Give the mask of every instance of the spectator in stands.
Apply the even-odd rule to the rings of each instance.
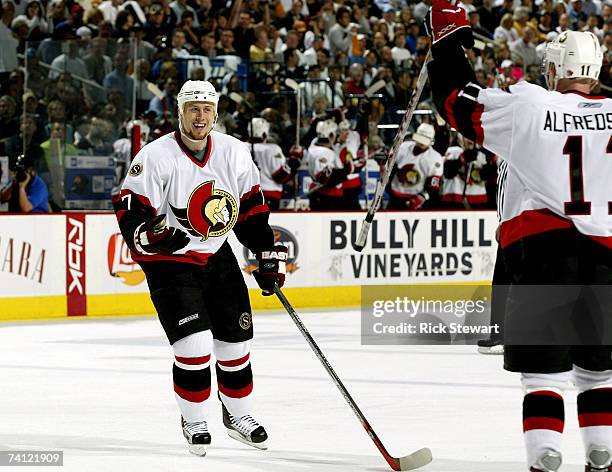
[[[493,38],[493,33],[485,28],[480,21],[480,14],[475,10],[469,13],[469,19],[471,27],[474,33],[481,35],[487,38]]]
[[[294,23],[297,21],[306,21],[306,17],[302,13],[304,5],[302,0],[293,0],[291,3],[291,8],[281,19],[277,21],[278,29],[283,28],[287,31],[293,28]]]
[[[190,56],[190,52],[185,48],[186,43],[186,39],[185,32],[181,29],[178,28],[173,31],[172,36],[172,43],[171,41],[172,49],[172,58],[186,58]]]
[[[105,54],[107,40],[103,38],[93,38],[90,44],[88,53],[83,57],[83,61],[86,67],[89,78],[100,84],[102,84],[106,76],[112,71],[113,68],[112,59]]]
[[[304,68],[299,65],[299,57],[296,49],[286,49],[283,54],[283,61],[285,65],[285,78],[289,78],[293,79],[297,81],[302,81],[305,77],[306,72]]]
[[[31,41],[38,41],[49,35],[52,31],[52,26],[46,19],[44,15],[44,8],[39,0],[29,0],[27,3],[25,15],[26,16],[29,29],[29,34],[28,36]]]
[[[352,63],[349,69],[348,76],[349,77],[345,84],[345,90],[346,94],[362,94],[366,91],[366,87],[364,83],[364,69],[362,65],[357,63]]]
[[[159,119],[165,118],[169,118],[175,115],[176,94],[178,90],[178,81],[174,78],[169,78],[165,81],[163,93],[161,97],[154,96],[151,100],[148,109],[154,111]]]
[[[0,202],[9,204],[8,211],[14,213],[49,213],[48,196],[48,189],[44,182],[36,173],[34,167],[34,163],[30,156],[22,156],[17,162],[17,164],[8,184],[0,193]]]
[[[272,51],[268,45],[268,38],[267,31],[263,28],[258,28],[255,32],[255,41],[250,47],[249,53],[249,57],[252,62],[258,62],[269,61],[273,60]]]
[[[406,43],[406,37],[405,33],[401,32],[396,32],[394,39],[394,46],[391,50],[392,57],[394,61],[396,66],[401,66],[405,61],[409,61],[412,57],[411,52],[405,47]]]
[[[18,134],[19,130],[19,122],[16,114],[17,110],[17,105],[14,99],[8,95],[3,95],[0,99],[0,151],[2,151],[2,155],[6,155],[5,143],[12,137]]]
[[[103,84],[107,90],[117,90],[121,92],[123,96],[125,106],[130,108],[133,91],[133,79],[126,74],[127,70],[128,60],[125,54],[117,52],[113,59],[113,70],[104,77]]]
[[[128,11],[132,15],[133,21],[135,25],[143,26],[146,22],[146,18],[145,11],[148,7],[150,3],[150,0],[128,0],[119,7],[119,11]]]
[[[54,30],[55,34],[63,38],[76,38],[76,30],[81,26],[83,26],[83,19],[84,9],[77,3],[72,3],[69,9],[70,14],[66,20],[61,22],[55,26]]]
[[[192,51],[199,46],[203,40],[203,38],[209,34],[212,34],[213,44],[213,51],[214,49],[215,37],[213,32],[202,35],[201,28],[197,28],[193,25],[194,17],[192,11],[187,10],[182,13],[181,21],[177,25],[178,28],[182,29],[186,37],[186,48],[191,51]]]
[[[98,7],[98,8],[102,13],[105,21],[112,23],[110,24],[115,24],[116,19],[119,11],[119,6],[123,3],[122,0],[103,0]]]
[[[514,62],[525,67],[534,64],[539,64],[539,62],[536,49],[533,43],[535,36],[535,29],[531,26],[524,26],[522,34],[522,38],[510,44],[510,49]]]
[[[572,25],[572,29],[580,31],[586,24],[587,16],[583,10],[583,4],[582,0],[571,0],[570,3],[569,15]]]
[[[351,13],[346,7],[339,7],[336,13],[336,24],[333,25],[329,32],[330,50],[330,54],[333,58],[340,50],[348,54],[352,41],[352,36],[357,34],[358,26],[350,26]]]
[[[52,68],[48,76],[51,80],[56,79],[63,73],[73,74],[82,78],[89,78],[89,73],[83,60],[78,56],[79,52],[78,43],[73,40],[62,43],[62,48],[65,52],[53,60],[51,64]]]
[[[193,16],[193,26],[199,28],[200,24],[198,20],[196,11],[189,5],[187,4],[187,0],[173,0],[169,5],[171,12],[172,20],[170,21],[174,24],[178,23],[181,19],[184,11],[190,11]]]
[[[508,45],[516,41],[520,38],[514,26],[513,17],[511,13],[506,13],[502,18],[499,26],[495,30],[493,36],[495,40],[500,40],[505,41]]]
[[[156,39],[160,36],[167,35],[170,33],[170,26],[166,21],[163,4],[155,2],[150,6],[147,16],[147,20],[144,26],[144,30],[145,34],[144,39],[154,45]]]
[[[215,36],[212,32],[201,36],[199,44],[199,47],[192,52],[193,55],[202,56],[206,57],[210,59],[214,59],[217,55],[215,40]]]
[[[112,34],[112,38],[129,38],[131,30],[135,23],[133,14],[127,10],[122,10],[118,12],[114,27]]]
[[[0,41],[2,42],[2,46],[0,49],[0,79],[6,79],[9,73],[18,66],[17,55],[17,48],[19,44],[10,27],[14,16],[14,4],[11,2],[2,2],[2,15],[0,19]]]
[[[217,45],[217,55],[239,55],[233,45],[234,41],[234,34],[232,30],[228,28],[226,28],[221,31],[220,39]]]
[[[51,123],[58,122],[65,124],[64,133],[64,138],[67,144],[72,144],[74,139],[74,131],[72,126],[68,121],[67,123],[65,105],[61,100],[53,99],[48,102],[46,112],[46,122],[45,131],[47,135],[51,135]]]
[[[500,23],[501,16],[500,16],[498,11],[493,7],[493,0],[483,0],[482,4],[477,10],[479,14],[480,18],[480,23],[488,32],[493,32]]]
[[[252,20],[250,12],[246,10],[239,13],[237,26],[232,25],[234,37],[234,44],[238,53],[238,55],[244,59],[248,59],[250,55],[250,47],[255,41],[255,35],[252,26]]]

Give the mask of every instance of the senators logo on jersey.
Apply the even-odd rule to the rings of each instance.
[[[420,182],[421,178],[421,174],[413,164],[408,164],[399,169],[399,174],[400,182],[405,185],[412,186],[416,185]]]
[[[188,233],[204,241],[211,237],[219,237],[230,231],[236,222],[238,215],[238,206],[234,197],[228,192],[214,188],[215,181],[207,181],[198,186],[191,194],[186,208],[181,209],[170,206],[178,222],[186,229]]]

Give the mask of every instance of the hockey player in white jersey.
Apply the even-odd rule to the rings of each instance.
[[[135,156],[119,195],[114,198],[115,211],[122,233],[135,261],[139,263],[146,275],[152,299],[162,325],[174,352],[173,379],[175,396],[181,413],[183,433],[193,454],[204,455],[211,440],[207,422],[211,399],[211,354],[215,355],[218,391],[222,406],[224,423],[231,438],[265,450],[266,431],[252,416],[252,373],[250,361],[250,343],[253,333],[251,309],[246,286],[236,259],[227,241],[229,232],[233,230],[238,238],[259,259],[259,270],[254,274],[265,295],[272,295],[274,282],[283,285],[287,251],[284,246],[275,246],[273,233],[268,223],[269,212],[260,187],[259,173],[252,159],[247,145],[230,136],[212,130],[217,118],[218,93],[208,81],[186,81],[178,95],[179,130],[161,137],[146,146]]]
[[[365,158],[360,152],[361,139],[359,133],[350,129],[350,125],[348,120],[344,119],[338,125],[338,136],[337,141],[334,146],[335,151],[337,152],[344,166],[347,161],[351,161],[353,165],[353,172],[347,175],[346,179],[342,184],[343,197],[342,210],[362,210],[359,200],[359,196],[362,191],[363,185],[360,173],[366,163]]]
[[[457,138],[460,145],[450,146],[447,150],[444,157],[444,176],[441,193],[441,199],[445,208],[465,209],[476,208],[485,206],[488,200],[484,177],[482,171],[487,165],[486,154],[476,147],[474,142],[459,135]]]
[[[431,124],[422,123],[413,135],[412,139],[401,144],[398,153],[396,165],[390,180],[389,189],[390,197],[388,209],[397,210],[417,210],[422,208],[428,200],[438,198],[443,171],[443,158],[432,146],[435,135],[435,129]]]
[[[283,184],[288,182],[293,179],[300,165],[300,161],[294,153],[288,160],[284,155],[281,148],[276,144],[266,142],[269,135],[270,123],[263,118],[257,117],[252,119],[249,131],[253,143],[254,159],[260,171],[261,186],[266,203],[271,211],[279,210],[283,187]]]
[[[338,153],[334,148],[339,127],[333,119],[318,122],[316,128],[317,137],[308,148],[308,165],[309,173],[312,179],[308,194],[311,210],[338,210],[342,208],[343,196],[342,184],[355,168],[353,162],[349,160],[342,162]]]
[[[594,306],[582,303],[574,287],[583,287],[607,298],[612,274],[612,100],[591,94],[597,84],[603,56],[598,40],[591,32],[562,32],[546,49],[544,70],[549,90],[522,81],[510,87],[508,92],[498,89],[481,89],[463,51],[473,45],[471,30],[461,9],[445,0],[434,0],[427,21],[433,40],[431,61],[428,68],[434,101],[449,123],[463,134],[503,158],[509,164],[501,228],[500,241],[512,278],[506,316],[504,366],[507,370],[520,372],[524,389],[523,428],[527,454],[527,468],[532,471],[555,472],[562,466],[561,439],[564,426],[564,389],[572,378],[578,389],[577,414],[584,444],[586,472],[612,472],[612,350],[608,332],[598,328],[580,345],[549,341],[550,334],[567,337],[588,327]],[[562,315],[575,310],[579,315],[571,330],[556,330]],[[525,314],[552,314],[555,321],[542,327],[540,317],[525,318]],[[533,294],[530,304],[520,295]],[[507,335],[516,331],[525,341]],[[611,316],[608,309],[601,316]]]

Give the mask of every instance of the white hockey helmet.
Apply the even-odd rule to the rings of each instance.
[[[329,139],[333,135],[337,134],[338,127],[337,123],[332,119],[317,122],[316,131],[317,137],[325,139]]]
[[[219,96],[213,85],[208,81],[201,81],[187,80],[181,88],[177,96],[177,102],[179,110],[179,113],[182,113],[184,108],[185,103],[196,101],[209,102],[214,104],[216,109],[219,100]]]
[[[265,119],[260,117],[256,117],[251,120],[251,124],[248,131],[251,138],[264,139],[269,135],[270,123]]]
[[[560,79],[588,78],[597,81],[603,61],[603,54],[597,37],[592,32],[564,31],[546,46],[544,60],[544,73],[549,90],[555,90]],[[554,79],[549,75],[553,64],[555,68]]]
[[[347,119],[343,119],[338,125],[338,129],[341,131],[351,130],[350,129],[350,123]]]
[[[431,124],[427,123],[422,123],[417,129],[412,138],[415,142],[423,146],[428,147],[433,143],[435,135],[435,129]]]

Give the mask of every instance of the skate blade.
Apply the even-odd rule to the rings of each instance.
[[[257,443],[251,442],[244,438],[241,434],[236,431],[232,429],[227,429],[228,435],[233,439],[237,441],[247,445],[261,450],[267,450],[267,446],[265,442]]]
[[[502,345],[496,345],[498,346],[486,347],[478,347],[478,351],[480,354],[489,355],[500,355],[504,354],[504,346]]]
[[[201,457],[205,456],[207,451],[206,448],[208,446],[201,444],[188,444],[188,448],[190,453]]]

